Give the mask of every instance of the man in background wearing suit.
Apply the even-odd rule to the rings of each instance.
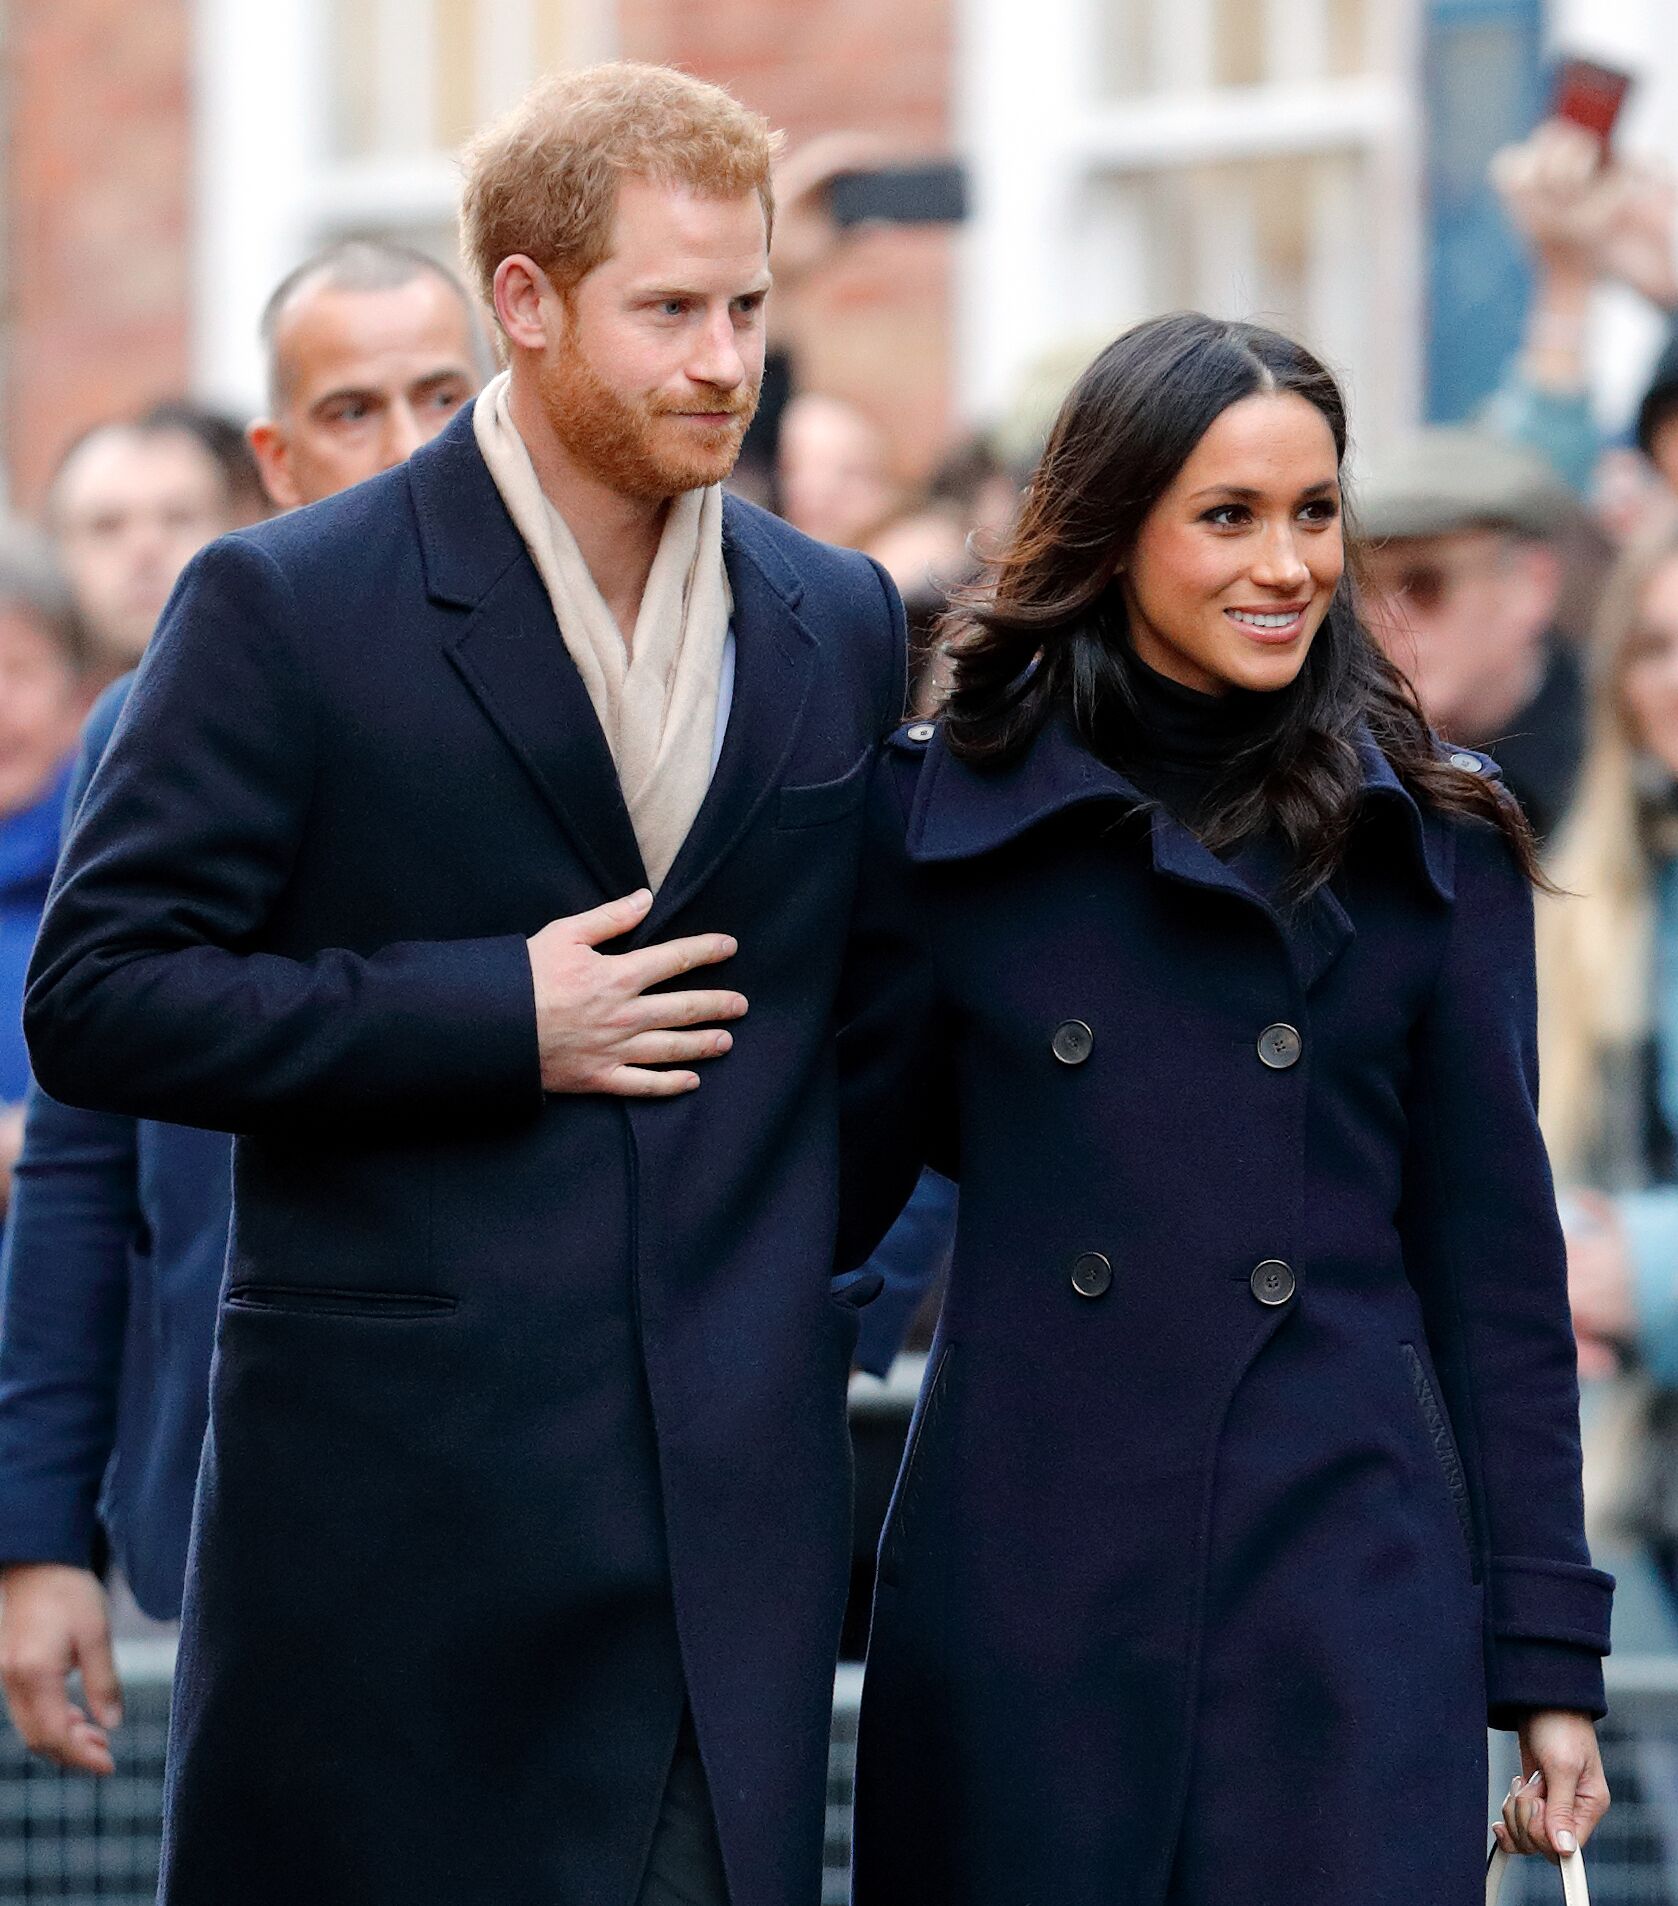
[[[98,1564],[110,1553],[144,1613],[171,1622],[180,1613],[192,1500],[207,1413],[212,1335],[229,1229],[229,1141],[220,1133],[70,1107],[33,1093],[0,1286],[0,1680],[13,1721],[28,1747],[60,1765],[102,1775],[113,1770],[108,1731],[120,1721],[121,1696],[112,1659],[110,1611]],[[269,410],[248,432],[270,498],[279,508],[311,503],[391,467],[437,433],[470,400],[492,367],[479,308],[451,272],[407,247],[353,240],[308,259],[275,288],[261,323],[269,362]],[[133,675],[111,684],[89,717],[66,808],[73,817],[126,701]],[[80,1670],[88,1707],[70,1701],[66,1680]]]
[[[662,68],[617,64],[549,80],[468,155],[466,250],[508,343],[512,369],[407,464],[342,496],[214,544],[186,575],[83,808],[44,921],[25,1018],[42,1084],[65,1100],[235,1132],[234,1219],[177,1680],[161,1900],[171,1906],[460,1906],[464,1900],[783,1906],[818,1896],[833,1662],[848,1574],[847,1374],[866,1284],[829,1280],[837,1191],[833,1020],[856,884],[867,772],[905,694],[902,610],[881,570],[722,495],[762,376],[773,136],[723,91]]]

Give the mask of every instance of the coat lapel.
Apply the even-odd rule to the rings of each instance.
[[[1088,752],[1063,714],[1055,714],[1022,757],[1000,770],[980,770],[949,755],[940,735],[931,743],[917,788],[908,828],[909,855],[920,862],[953,861],[994,851],[1054,816],[1078,807],[1105,806],[1117,813],[1147,805],[1132,782]],[[1280,892],[1286,875],[1281,848],[1273,840],[1254,841],[1222,860],[1169,812],[1156,806],[1148,816],[1152,869],[1161,877],[1261,908],[1274,923],[1303,990],[1317,986],[1356,938],[1355,926],[1338,896],[1326,885],[1298,905],[1275,904],[1268,896]],[[1427,883],[1443,901],[1451,898],[1450,830],[1442,818],[1420,808],[1365,729],[1356,736],[1367,802],[1391,805]]]
[[[743,506],[725,498],[724,555],[734,602],[735,670],[733,699],[720,757],[705,799],[638,937],[657,939],[662,928],[711,878],[783,777],[813,676],[817,644],[795,611],[802,592],[798,579],[755,528]]]
[[[438,439],[409,459],[408,470],[431,598],[470,611],[445,643],[449,659],[561,824],[606,898],[616,898],[646,884],[646,875],[610,752],[584,685],[556,625],[549,597],[477,449],[468,405]]]

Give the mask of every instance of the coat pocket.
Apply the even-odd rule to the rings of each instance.
[[[858,809],[865,798],[872,755],[866,753],[851,769],[837,779],[805,785],[781,787],[777,798],[776,825],[781,831],[822,825],[845,817]]]
[[[1479,1581],[1481,1572],[1468,1487],[1449,1420],[1426,1367],[1414,1345],[1404,1341],[1399,1346],[1421,1418],[1442,1473],[1470,1559],[1473,1580]]]
[[[451,1315],[457,1307],[456,1298],[440,1293],[254,1284],[231,1286],[225,1302],[229,1308],[249,1311],[401,1321]]]
[[[899,1580],[903,1558],[913,1537],[920,1498],[924,1493],[929,1454],[945,1410],[952,1345],[945,1343],[940,1353],[909,1441],[881,1540],[878,1573],[881,1580],[895,1586]]]

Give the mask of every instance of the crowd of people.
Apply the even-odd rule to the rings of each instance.
[[[1536,834],[1549,887],[1537,901],[1543,1120],[1563,1209],[1584,1411],[1593,1546],[1621,1575],[1622,1647],[1678,1647],[1678,243],[1671,183],[1633,158],[1608,161],[1575,129],[1548,123],[1493,167],[1506,212],[1530,250],[1536,285],[1521,353],[1476,417],[1416,432],[1352,466],[1351,515],[1364,540],[1358,584],[1365,618],[1448,743],[1494,756]],[[439,434],[495,374],[497,355],[481,298],[430,256],[381,240],[351,240],[303,261],[275,290],[261,321],[269,374],[265,413],[246,427],[177,398],[100,424],[65,447],[38,522],[0,532],[0,1198],[6,1222],[0,1319],[0,1677],[13,1722],[31,1749],[71,1769],[108,1774],[122,1708],[111,1643],[113,1591],[161,1622],[179,1617],[232,1195],[227,1138],[214,1131],[59,1103],[33,1084],[21,1026],[25,972],[61,847],[125,707],[136,669],[188,560],[223,533],[320,502],[396,466]],[[890,576],[908,612],[909,715],[936,719],[948,684],[947,615],[1002,546],[1027,491],[1053,408],[951,442],[930,469],[911,475],[887,427],[851,396],[801,382],[797,328],[813,321],[802,287],[850,236],[822,216],[826,184],[875,148],[846,138],[794,155],[781,172],[775,296],[789,303],[734,483],[811,538],[868,555]],[[863,1311],[856,1367],[883,1373],[906,1342],[925,1347],[955,1224],[956,1187],[929,1168],[869,1265],[884,1292]],[[1628,286],[1674,321],[1628,442],[1602,435],[1585,356],[1590,298],[1609,281]]]

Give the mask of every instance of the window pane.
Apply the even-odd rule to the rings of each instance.
[[[1358,76],[1370,70],[1374,63],[1369,30],[1368,0],[1329,0],[1328,17],[1328,71],[1336,77]]]
[[[1114,98],[1131,98],[1144,95],[1153,89],[1152,41],[1156,15],[1151,0],[1094,0],[1099,38],[1099,59],[1105,95]]]
[[[435,122],[439,145],[454,148],[470,135],[479,122],[478,56],[480,13],[486,0],[435,0],[436,101]]]
[[[1214,16],[1214,82],[1221,86],[1249,86],[1261,83],[1266,77],[1265,6],[1258,0],[1216,0]]]
[[[340,156],[362,156],[377,149],[377,43],[376,0],[333,0],[331,45],[333,49],[332,75],[331,147]]]

